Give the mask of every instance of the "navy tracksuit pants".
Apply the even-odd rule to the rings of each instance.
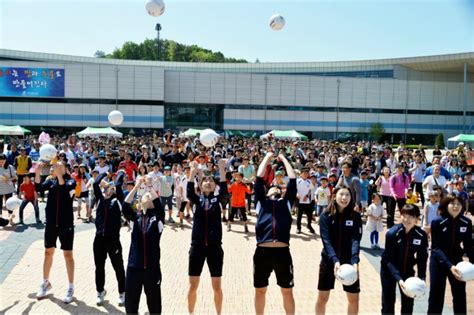
[[[150,314],[161,314],[162,310],[161,295],[161,273],[160,269],[139,269],[131,267],[128,267],[126,272],[125,299],[126,314],[137,314],[139,309],[139,305],[142,288],[144,288],[147,300],[148,310]]]
[[[382,299],[382,314],[395,314],[396,290],[398,286],[398,282],[393,277],[390,272],[381,268]],[[401,288],[399,288],[401,296],[401,314],[412,314],[414,305],[414,299],[408,297],[402,292]],[[405,280],[413,275],[408,275],[406,276],[402,276]]]
[[[446,282],[446,277],[449,280],[451,288],[454,314],[466,314],[467,310],[466,301],[466,283],[457,280],[449,270],[432,259],[430,261],[430,286],[429,301],[428,314],[441,314],[443,309],[445,296]]]

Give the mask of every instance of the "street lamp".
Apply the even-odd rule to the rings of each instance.
[[[160,32],[162,29],[161,24],[159,23],[157,23],[155,27],[155,29],[157,32],[157,38],[156,36],[158,50],[157,57],[158,60],[160,60]]]

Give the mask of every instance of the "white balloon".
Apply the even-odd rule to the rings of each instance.
[[[212,147],[217,143],[219,136],[214,130],[210,129],[206,129],[200,132],[200,141],[204,146],[208,147]]]
[[[345,286],[349,286],[353,284],[357,281],[358,277],[357,271],[356,270],[352,265],[348,264],[344,264],[342,265],[341,265],[336,274],[336,278]]]
[[[150,16],[156,17],[160,16],[164,13],[165,9],[165,5],[163,1],[161,0],[148,0],[146,3],[145,8],[146,6],[146,10]]]
[[[471,263],[467,261],[460,261],[456,266],[456,267],[460,272],[462,276],[462,280],[465,281],[465,282],[474,280],[474,264]]]
[[[416,299],[422,298],[426,293],[427,289],[426,285],[424,281],[417,277],[410,277],[404,281],[405,285],[405,289],[404,292],[408,297]]]
[[[108,119],[111,125],[116,126],[120,125],[122,124],[124,119],[123,115],[120,111],[116,110],[114,110],[110,112],[108,116]]]
[[[57,154],[57,150],[53,145],[49,144],[45,144],[40,147],[40,153],[39,151],[40,156],[40,160],[46,161],[50,161],[55,158]]]
[[[8,198],[5,205],[7,209],[11,211],[15,211],[18,210],[21,205],[22,201],[17,197],[15,196],[11,196],[13,197]]]
[[[272,15],[269,22],[269,25],[272,30],[278,31],[282,29],[285,25],[285,19],[279,14],[274,14],[276,15]]]

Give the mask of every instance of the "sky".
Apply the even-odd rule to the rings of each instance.
[[[243,58],[253,63],[258,57],[260,62],[291,62],[357,60],[421,56],[474,51],[474,0],[373,0],[369,1],[327,0],[262,0],[258,1],[200,0],[165,0],[166,12],[158,18],[149,16],[145,10],[145,0],[29,0],[0,0],[0,48],[84,56],[93,56],[98,49],[109,53],[127,41],[142,42],[145,38],[156,38],[155,23],[162,24],[161,37],[185,44],[195,44],[208,49],[222,52],[226,57]],[[286,19],[286,27],[280,31],[272,31],[268,26],[270,16],[279,13]]]

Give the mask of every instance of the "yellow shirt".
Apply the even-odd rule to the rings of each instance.
[[[418,202],[418,198],[416,194],[412,194],[412,196],[410,197],[406,196],[407,198],[406,203],[409,204],[416,204]]]
[[[24,175],[28,174],[28,161],[29,157],[25,155],[25,156],[22,157],[21,155],[19,156],[17,156],[17,174],[20,175]]]

